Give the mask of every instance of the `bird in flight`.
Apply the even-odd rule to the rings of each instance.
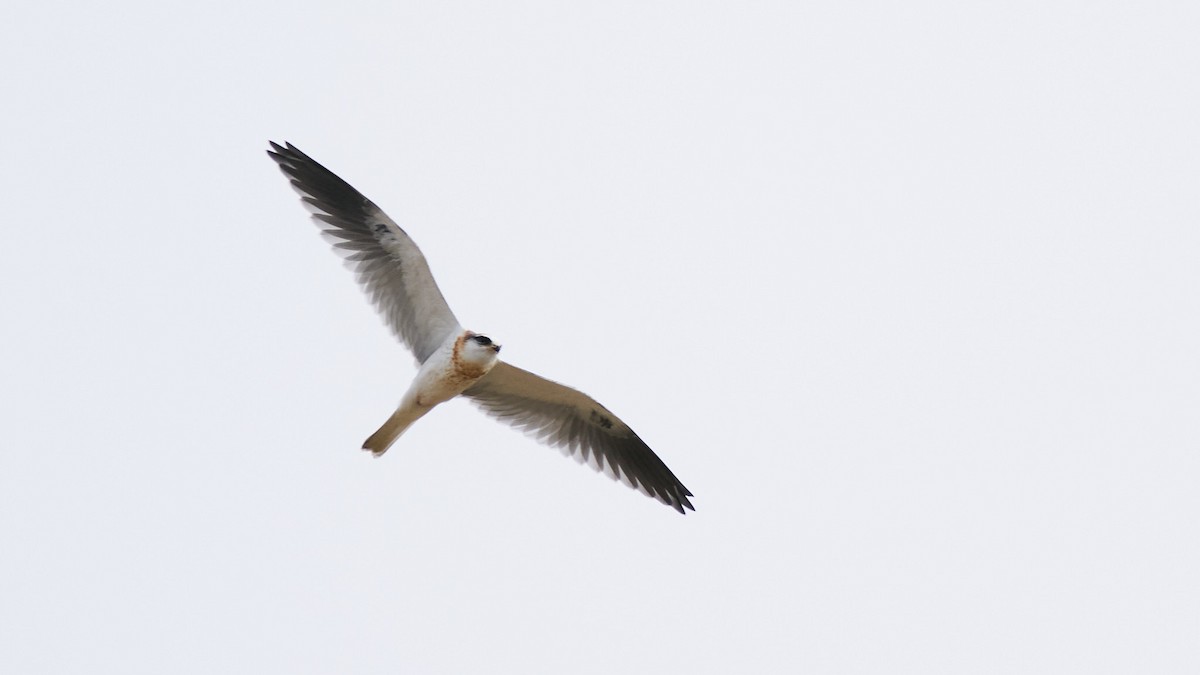
[[[694,508],[687,497],[693,496],[664,463],[628,425],[588,395],[499,360],[500,345],[487,336],[463,329],[437,286],[423,254],[401,227],[356,189],[292,145],[271,143],[268,153],[301,196],[325,238],[355,271],[356,277],[398,339],[412,351],[420,368],[395,412],[362,446],[380,457],[408,427],[439,404],[461,395],[468,398],[486,413],[521,430],[682,513]]]

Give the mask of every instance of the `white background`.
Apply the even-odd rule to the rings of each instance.
[[[7,5],[1,31],[0,181],[4,195],[0,257],[0,671],[7,673],[1194,673],[1199,671],[1200,355],[1200,12],[1194,2],[818,3],[410,3],[16,3]],[[633,425],[695,494],[696,513],[683,517],[452,401],[421,421],[380,461],[356,450],[396,404],[415,369],[326,246],[265,151],[267,139],[292,141],[374,199],[417,239],[460,320],[503,341],[508,360],[591,393]]]

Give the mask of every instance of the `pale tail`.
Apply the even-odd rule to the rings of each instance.
[[[381,427],[364,442],[363,449],[371,451],[375,456],[380,456],[398,439],[411,424],[428,412],[429,408],[417,406],[409,406],[401,405]]]

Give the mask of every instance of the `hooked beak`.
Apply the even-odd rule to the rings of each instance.
[[[498,353],[501,351],[501,345],[497,344],[493,344],[492,347],[495,352]]]

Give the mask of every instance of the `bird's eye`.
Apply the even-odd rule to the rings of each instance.
[[[479,344],[484,346],[491,345],[492,341],[489,337],[481,335],[476,335],[473,339]]]

